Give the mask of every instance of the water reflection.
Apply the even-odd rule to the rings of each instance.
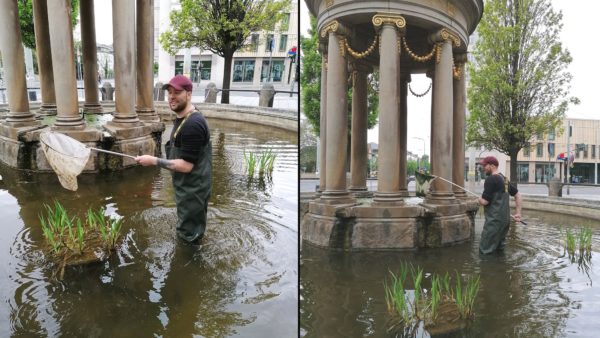
[[[5,305],[0,307],[0,336],[184,337],[193,335],[206,337],[245,336],[295,336],[297,326],[297,184],[296,179],[297,147],[295,135],[267,128],[210,120],[213,135],[214,181],[206,236],[200,247],[188,245],[177,239],[175,232],[176,216],[170,173],[156,168],[134,168],[120,172],[80,176],[78,192],[63,190],[54,174],[35,174],[12,170],[0,165],[0,216],[2,220],[0,250],[0,297]],[[52,268],[45,263],[42,249],[43,238],[38,218],[44,203],[51,203],[55,199],[60,201],[72,216],[82,217],[87,209],[105,207],[108,213],[124,217],[124,243],[119,253],[108,261],[91,266],[68,269],[62,281],[52,280]],[[272,186],[247,188],[247,181],[242,171],[240,156],[243,148],[273,148],[278,155]]]
[[[388,336],[386,331],[389,326],[383,283],[391,272],[397,273],[401,262],[406,261],[423,268],[426,276],[424,283],[430,285],[431,274],[459,273],[467,275],[480,274],[480,290],[475,303],[475,320],[465,329],[450,335],[460,337],[507,336],[527,337],[532,336],[554,337],[561,336],[595,336],[594,324],[600,304],[600,289],[591,282],[600,277],[598,251],[600,247],[600,226],[598,222],[572,217],[563,217],[527,211],[529,226],[513,225],[508,235],[506,251],[496,255],[482,256],[477,252],[483,223],[481,218],[477,219],[475,241],[457,246],[408,252],[347,253],[320,249],[306,244],[302,247],[301,266],[301,336],[306,337],[347,337],[352,336],[375,337]],[[562,256],[563,251],[560,229],[566,227],[577,229],[582,226],[591,226],[593,230],[592,254],[578,262]],[[421,327],[417,335],[429,336]]]

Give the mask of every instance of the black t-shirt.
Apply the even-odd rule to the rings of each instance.
[[[197,112],[190,115],[183,126],[181,128],[174,141],[174,146],[180,148],[183,160],[192,163],[196,163],[198,159],[200,150],[203,147],[207,145],[210,140],[210,133],[207,122],[202,114]],[[176,118],[173,127],[173,133],[175,132],[184,119],[185,118]]]
[[[493,193],[504,191],[504,180],[506,179],[503,175],[499,174],[489,175],[485,180],[484,185],[484,190],[482,194],[482,198],[488,201],[488,202],[492,200]],[[513,196],[517,194],[518,190],[513,184],[509,182],[508,189],[510,196]]]

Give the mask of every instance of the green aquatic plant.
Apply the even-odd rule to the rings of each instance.
[[[575,251],[576,244],[576,240],[575,235],[571,230],[572,229],[566,229],[565,234],[565,247],[567,251],[570,255],[573,255]]]
[[[580,252],[582,253],[591,251],[592,234],[592,230],[588,227],[583,227],[585,228],[581,228],[578,234],[578,247]]]
[[[43,209],[43,213],[39,215],[40,222],[43,234],[50,248],[51,257],[62,264],[61,270],[64,270],[64,264],[69,265],[74,262],[84,262],[96,260],[98,257],[95,253],[97,249],[110,250],[115,250],[121,232],[123,220],[117,218],[105,216],[105,211],[103,207],[96,211],[89,209],[87,211],[84,220],[76,217],[69,217],[66,210],[59,202],[55,201],[53,206],[44,204]]]
[[[388,328],[388,332],[395,330],[400,327],[404,332],[408,331],[413,332],[420,322],[424,323],[426,329],[439,325],[445,325],[448,320],[454,321],[458,318],[464,321],[472,319],[474,315],[474,307],[480,284],[480,276],[468,276],[464,282],[462,276],[456,271],[456,278],[452,279],[447,271],[443,276],[433,273],[431,277],[431,285],[428,291],[423,285],[424,277],[423,269],[401,262],[398,275],[390,272],[391,279],[390,283],[384,282],[387,308],[389,313],[396,318],[390,322],[394,323],[392,327]],[[409,282],[412,282],[413,298],[408,297],[410,290]],[[440,320],[440,309],[445,314]],[[407,279],[409,272],[411,278]]]
[[[390,287],[384,281],[387,307],[389,312],[396,315],[400,318],[401,322],[407,325],[412,319],[412,315],[410,309],[410,303],[407,297],[404,285],[406,278],[406,271],[401,266],[401,270],[397,277],[393,272],[390,271],[392,281]]]
[[[246,167],[248,177],[252,178],[253,177],[257,162],[257,158],[255,154],[251,152],[250,151],[247,155],[245,149],[244,152],[244,160]]]

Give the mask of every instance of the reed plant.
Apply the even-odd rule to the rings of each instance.
[[[576,243],[576,239],[575,234],[570,230],[572,229],[566,229],[565,234],[564,232],[565,244],[565,248],[570,255],[573,255],[575,251]]]
[[[257,164],[257,157],[254,153],[250,152],[249,151],[248,155],[244,149],[244,161],[246,166],[247,174],[250,178],[254,176],[254,172]]]
[[[266,172],[267,176],[271,176],[274,167],[274,163],[276,158],[276,154],[273,153],[271,149],[269,149],[265,151],[264,150],[260,157],[258,157],[258,174],[261,178],[265,176]]]
[[[422,269],[402,262],[397,276],[390,271],[391,279],[390,284],[384,283],[388,313],[400,318],[396,322],[401,323],[406,328],[413,328],[421,321],[425,322],[426,327],[437,323],[440,311],[440,305],[444,305],[444,312],[448,312],[449,306],[454,306],[457,316],[465,320],[471,319],[474,315],[475,300],[480,287],[480,276],[468,276],[465,281],[457,271],[453,281],[447,272],[443,275],[431,274],[431,286],[429,290],[423,287],[424,274]],[[413,292],[414,297],[411,299],[408,295],[410,291],[407,283],[412,282]],[[407,277],[410,272],[410,278]]]
[[[578,246],[580,253],[590,252],[591,250],[592,234],[592,230],[588,227],[583,227],[585,228],[581,228],[578,234]]]

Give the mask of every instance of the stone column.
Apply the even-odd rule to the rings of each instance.
[[[379,145],[378,168],[378,186],[377,191],[374,195],[374,204],[404,204],[400,189],[400,174],[399,170],[400,156],[400,116],[399,111],[400,107],[399,74],[399,60],[400,56],[399,43],[402,32],[405,26],[405,20],[400,16],[382,15],[378,14],[373,17],[373,23],[376,28],[380,28],[380,57],[379,61],[380,67],[379,118]]]
[[[453,114],[452,110],[453,104],[452,49],[452,41],[459,41],[447,29],[443,29],[430,37],[431,42],[440,44],[435,66],[435,73],[433,85],[432,137],[431,148],[432,168],[432,174],[451,181],[453,165],[452,151]],[[439,179],[432,181],[431,187],[432,193],[427,198],[430,202],[437,203],[451,202],[455,200],[451,184]]]
[[[57,112],[57,117],[54,127],[61,129],[85,129],[85,124],[83,118],[79,113],[77,91],[76,75],[75,70],[74,47],[71,20],[71,10],[70,1],[66,0],[51,0],[47,1],[48,9],[49,30],[52,49],[52,61],[56,94]]]
[[[137,0],[137,11],[136,20],[137,28],[136,32],[137,36],[137,82],[136,93],[137,91],[136,111],[140,120],[147,122],[161,122],[155,110],[153,98],[153,66],[154,44],[154,0]]]
[[[135,86],[136,80],[135,45],[135,7],[134,1],[126,1],[112,0],[113,31],[114,53],[115,87],[115,111],[113,120],[106,124],[110,126],[127,127],[131,127],[139,125],[139,120],[135,110]]]
[[[321,95],[320,110],[320,142],[321,150],[319,156],[320,161],[319,166],[319,180],[320,178],[318,194],[322,193],[326,188],[326,152],[325,150],[326,146],[327,112],[326,106],[327,100],[327,70],[328,66],[327,53],[327,49],[325,45],[321,43],[320,48],[322,55],[321,78],[321,86],[320,91]]]
[[[399,168],[400,192],[402,196],[407,197],[409,196],[407,185],[407,104],[408,84],[411,78],[410,74],[400,75],[400,116],[399,123],[400,143],[400,157]]]
[[[84,90],[85,94],[84,111],[90,113],[102,113],[102,107],[99,102],[98,72],[97,61],[96,36],[95,30],[94,3],[92,0],[84,0],[80,2],[80,11],[81,33],[82,44],[84,80]]]
[[[3,59],[5,81],[8,99],[9,113],[7,118],[4,124],[14,127],[26,126],[40,124],[35,119],[35,115],[29,111],[29,107],[27,95],[24,54],[19,23],[18,9],[16,0],[5,0],[0,2],[0,49]]]
[[[453,171],[453,182],[464,188],[465,177],[464,176],[465,148],[465,115],[466,111],[465,64],[467,58],[465,53],[455,54],[454,61],[456,66],[454,75],[453,90],[453,153],[452,157],[454,161]],[[455,196],[459,198],[467,198],[468,196],[464,190],[454,186],[453,188]]]
[[[321,38],[328,36],[328,67],[327,71],[326,134],[326,187],[321,196],[321,201],[333,204],[349,203],[354,202],[346,187],[347,137],[348,133],[347,120],[347,85],[348,71],[341,34],[348,32],[335,19],[321,29]]]
[[[352,81],[353,85],[352,96],[351,144],[351,185],[349,190],[356,193],[355,195],[359,194],[368,190],[366,183],[368,157],[367,132],[368,125],[367,96],[368,95],[367,88],[367,77],[369,70],[365,65],[355,61],[352,65]]]
[[[56,104],[56,98],[54,84],[54,76],[52,67],[51,45],[50,40],[48,20],[47,0],[32,0],[33,9],[34,25],[36,47],[36,51],[41,91],[42,97],[42,102],[39,113],[43,115],[56,115],[57,111]]]

